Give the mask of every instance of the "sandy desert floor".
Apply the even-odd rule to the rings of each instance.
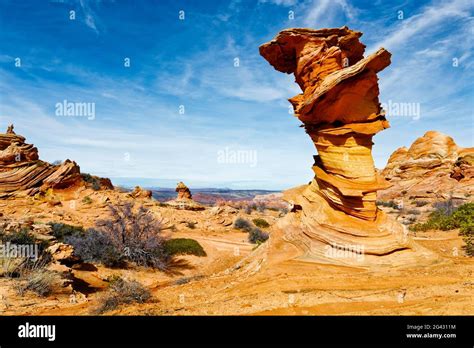
[[[247,242],[247,234],[234,229],[225,222],[241,212],[216,217],[210,216],[208,210],[200,212],[179,211],[148,202],[149,208],[177,227],[166,232],[175,238],[180,237],[194,238],[201,244],[207,253],[207,257],[187,256],[178,257],[173,274],[147,269],[112,269],[97,265],[85,264],[73,268],[76,293],[72,301],[70,291],[59,292],[43,299],[32,293],[20,296],[14,291],[13,280],[0,277],[0,312],[5,315],[88,315],[92,313],[108,284],[106,278],[112,275],[118,275],[124,278],[137,280],[151,290],[154,299],[148,303],[121,306],[105,315],[459,315],[474,315],[474,259],[463,256],[461,249],[463,242],[456,231],[445,232],[437,231],[418,233],[414,237],[417,242],[439,255],[441,262],[412,268],[388,269],[376,272],[363,269],[340,267],[290,260],[250,273],[240,272],[234,267],[237,263],[264,248],[265,244],[258,247]],[[77,208],[70,210],[66,201],[59,207],[44,208],[41,203],[32,204],[29,199],[21,200],[16,199],[14,205],[6,201],[1,202],[3,210],[10,216],[31,216],[44,221],[63,221],[72,224],[81,222],[86,226],[105,213],[106,206],[102,203],[93,209]],[[253,211],[271,222],[277,221],[276,212],[258,213]],[[179,222],[190,221],[198,222],[195,229],[189,228]]]

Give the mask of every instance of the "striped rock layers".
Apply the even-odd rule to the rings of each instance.
[[[20,194],[32,195],[50,188],[64,188],[72,185],[81,180],[80,171],[79,166],[74,162],[67,160],[60,165],[56,166],[43,161],[39,160],[38,152],[37,148],[30,144],[25,143],[25,138],[14,133],[10,126],[8,131],[4,134],[0,133],[0,198]]]
[[[408,148],[402,147],[393,152],[381,174],[393,185],[386,190],[378,192],[378,198],[382,200],[390,200],[403,198],[413,199],[417,198],[439,200],[453,198],[472,202],[474,194],[474,148],[460,148],[451,137],[436,131],[428,131]]]
[[[372,157],[372,136],[389,126],[380,105],[377,73],[389,65],[391,53],[382,48],[364,59],[365,46],[359,40],[362,33],[343,27],[336,29],[289,29],[281,31],[274,39],[260,47],[260,53],[276,70],[286,73],[293,73],[303,92],[289,100],[293,106],[295,115],[302,123],[318,151],[313,168],[315,175],[314,181],[290,197],[302,208],[299,229],[285,225],[286,237],[304,249],[308,258],[325,259],[327,248],[352,245],[361,245],[365,255],[386,256],[397,250],[411,249],[404,228],[394,221],[390,221],[376,206],[376,192],[389,186],[385,180],[377,174]]]

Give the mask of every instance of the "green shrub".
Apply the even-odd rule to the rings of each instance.
[[[251,223],[247,220],[239,217],[234,222],[234,228],[246,231],[246,232],[250,232],[251,231],[253,227]]]
[[[92,203],[92,199],[88,196],[86,196],[82,199],[82,203],[86,204],[90,204]]]
[[[252,220],[254,224],[258,227],[263,228],[267,228],[271,225],[264,219],[260,218],[257,218]]]
[[[84,228],[80,226],[76,226],[70,225],[64,223],[60,223],[50,222],[49,224],[51,227],[53,236],[59,241],[64,241],[64,238],[77,235],[80,235],[84,234]]]
[[[164,244],[164,249],[167,254],[172,255],[187,255],[204,256],[208,256],[202,247],[196,240],[184,238],[178,238],[174,239],[167,240]]]
[[[463,248],[467,256],[473,257],[474,255],[474,236],[473,238],[472,235],[468,237],[464,237],[464,240],[466,244]]]
[[[81,175],[84,181],[87,183],[91,184],[93,190],[97,191],[100,190],[101,187],[99,178],[95,176],[93,176],[87,173],[82,173]]]
[[[8,243],[15,244],[23,245],[26,244],[33,244],[37,241],[36,240],[31,234],[29,229],[27,228],[21,228],[21,229],[8,233],[9,234],[4,233],[0,234],[0,240],[5,243],[10,242]]]
[[[460,235],[471,235],[474,228],[474,203],[467,203],[458,207],[457,209],[451,207],[451,203],[446,203],[437,205],[437,210],[431,213],[427,221],[423,223],[416,224],[410,227],[412,231],[424,231],[436,229],[445,231],[460,228]]]

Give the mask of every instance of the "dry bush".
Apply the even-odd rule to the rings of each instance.
[[[114,279],[110,282],[108,292],[102,297],[100,299],[99,307],[95,311],[96,314],[101,314],[107,311],[113,310],[122,304],[141,303],[145,303],[151,298],[151,294],[149,290],[145,288],[142,284],[134,280],[129,281],[119,277]]]
[[[111,219],[99,221],[96,228],[88,230],[85,234],[73,236],[66,239],[67,243],[74,246],[76,255],[89,262],[100,262],[107,266],[114,267],[120,267],[125,265],[127,261],[131,262],[139,266],[143,266],[166,270],[170,257],[164,249],[165,238],[161,234],[162,228],[161,221],[156,220],[152,213],[143,206],[134,211],[132,203],[127,203],[120,206],[109,206],[111,213]]]

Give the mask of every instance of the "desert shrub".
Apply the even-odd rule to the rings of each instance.
[[[5,233],[5,232],[0,233],[0,240],[5,243],[18,244],[24,245],[25,244],[34,244],[37,240],[33,237],[28,228],[22,228],[17,230],[16,230],[9,233]]]
[[[269,235],[258,228],[253,228],[249,233],[248,239],[250,243],[259,244],[265,242],[269,237]]]
[[[249,205],[248,204],[245,208],[244,212],[249,215],[252,213],[252,207]]]
[[[264,202],[258,202],[256,205],[256,210],[259,212],[264,213],[267,208],[266,203]]]
[[[262,228],[267,228],[271,225],[264,219],[260,218],[257,218],[252,220],[255,225],[256,226]]]
[[[438,205],[436,210],[431,213],[427,221],[423,223],[419,223],[410,227],[414,231],[425,231],[434,229],[445,230],[451,230],[456,228],[460,228],[460,234],[467,235],[471,234],[474,229],[474,203],[467,203],[453,210],[451,203],[447,203]]]
[[[416,209],[409,209],[405,211],[406,214],[415,215],[420,215],[420,211]]]
[[[92,189],[96,191],[100,190],[100,180],[98,177],[90,175],[91,174],[86,173],[82,173],[81,175],[84,181],[87,183],[91,184]]]
[[[36,259],[32,258],[8,257],[4,257],[0,258],[1,264],[1,271],[0,269],[1,276],[9,278],[16,278],[20,279],[24,278],[29,274],[37,270],[44,269],[51,261],[51,254],[44,251],[40,251],[40,253]]]
[[[108,267],[120,267],[125,265],[126,259],[123,250],[119,249],[113,242],[113,238],[107,234],[94,229],[90,229],[83,235],[77,235],[66,237],[65,242],[73,246],[75,255],[79,256],[83,261],[90,262],[99,262]]]
[[[462,205],[452,213],[452,218],[460,228],[460,233],[467,236],[474,234],[474,203],[467,203]]]
[[[164,244],[165,252],[169,255],[186,255],[205,256],[207,255],[201,245],[196,241],[192,239],[182,238],[178,238],[174,239],[167,240]]]
[[[414,203],[416,207],[421,207],[426,205],[430,202],[426,201],[420,200],[422,201],[415,201]]]
[[[472,257],[474,256],[474,239],[471,234],[471,236],[463,238],[466,244],[463,248],[467,256]]]
[[[82,203],[86,204],[90,204],[92,203],[92,199],[88,196],[86,196],[82,199]]]
[[[67,237],[71,236],[76,235],[84,234],[84,230],[83,227],[79,226],[67,225],[69,224],[61,223],[49,222],[50,227],[51,226],[53,235],[57,240],[62,241]]]
[[[149,290],[145,288],[142,284],[134,280],[129,281],[118,277],[110,282],[107,294],[101,298],[99,307],[96,311],[98,314],[115,309],[122,304],[141,303],[145,303],[151,298],[151,294]]]
[[[436,212],[443,215],[451,215],[454,211],[456,208],[456,204],[454,200],[452,199],[448,199],[448,200],[436,202],[433,203],[432,206],[435,210],[435,212]]]
[[[127,203],[121,206],[109,206],[112,215],[110,219],[99,221],[95,229],[89,229],[86,233],[66,238],[66,242],[74,246],[76,255],[89,262],[99,262],[110,267],[121,267],[127,262],[131,262],[139,266],[144,266],[166,270],[169,258],[164,249],[165,238],[161,234],[162,227],[160,221],[156,220],[150,211],[143,207],[134,212],[132,204]]]
[[[188,222],[187,221],[186,226],[191,229],[195,229],[196,223],[192,222]]]
[[[39,268],[25,274],[22,278],[17,285],[17,291],[20,295],[24,295],[26,291],[32,291],[40,296],[44,297],[49,295],[53,292],[54,288],[59,285],[60,277],[58,273],[43,268]]]
[[[239,217],[234,222],[234,228],[242,230],[249,232],[252,228],[252,224],[247,220]]]
[[[399,207],[398,206],[394,201],[376,201],[376,205],[379,206],[395,208]]]

